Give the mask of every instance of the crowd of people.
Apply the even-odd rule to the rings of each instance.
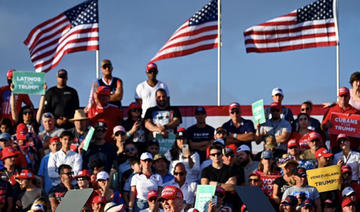
[[[353,73],[350,78],[351,90],[345,87],[339,88],[337,102],[329,105],[322,121],[311,117],[312,105],[311,101],[302,102],[299,113],[295,118],[291,110],[283,105],[284,91],[279,88],[273,88],[271,105],[265,108],[266,122],[262,124],[243,118],[240,103],[234,102],[228,105],[229,120],[220,126],[211,126],[206,123],[207,111],[202,105],[195,108],[194,115],[197,123],[187,129],[179,127],[182,122],[182,114],[176,106],[170,105],[170,95],[168,86],[157,79],[158,67],[153,62],[146,66],[146,79],[136,87],[134,102],[128,106],[127,115],[124,115],[121,101],[124,93],[122,80],[113,76],[113,66],[110,60],[103,60],[101,64],[102,77],[92,84],[88,106],[80,108],[77,90],[67,85],[68,74],[66,70],[60,69],[57,74],[57,85],[48,89],[44,83],[45,95],[41,96],[38,110],[34,109],[33,103],[27,94],[13,94],[13,69],[7,72],[8,85],[0,87],[0,211],[55,211],[69,190],[93,188],[93,192],[83,207],[82,211],[174,212],[195,211],[197,185],[212,185],[216,187],[214,196],[207,204],[207,212],[249,211],[246,205],[236,191],[237,186],[258,186],[276,211],[313,211],[360,211],[360,169],[359,138],[343,134],[327,133],[334,125],[331,118],[333,113],[360,114],[360,72]],[[316,187],[308,185],[307,170],[326,167],[332,165],[340,166],[339,190],[319,192]],[[263,151],[253,155],[251,142],[263,145]],[[92,135],[90,142],[86,142],[88,133]]]

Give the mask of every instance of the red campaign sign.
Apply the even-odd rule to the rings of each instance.
[[[352,114],[337,113],[333,112],[332,114],[331,112],[330,123],[331,121],[333,127],[329,128],[329,134],[334,134],[336,135],[342,133],[346,134],[347,136],[360,138],[360,115]]]
[[[262,182],[261,184],[261,188],[268,197],[272,197],[274,181],[282,175],[261,175],[260,178]]]

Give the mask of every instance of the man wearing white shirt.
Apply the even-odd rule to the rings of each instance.
[[[337,141],[342,151],[334,155],[334,161],[333,159],[334,164],[342,163],[339,165],[349,165],[352,169],[352,180],[357,182],[359,179],[360,157],[360,153],[355,151],[350,150],[350,141],[346,134],[339,134],[337,137]]]
[[[174,175],[174,179],[164,184],[164,186],[174,186],[180,188],[182,192],[184,197],[184,201],[186,202],[185,210],[186,210],[194,206],[195,195],[197,187],[197,183],[195,182],[188,182],[186,179],[186,169],[183,163],[179,162],[175,166],[173,174]]]
[[[76,176],[80,170],[81,172],[82,166],[82,159],[81,155],[77,153],[72,151],[70,148],[73,139],[73,135],[68,131],[63,131],[60,136],[60,141],[62,145],[61,149],[57,152],[51,155],[50,156],[48,164],[48,172],[49,176],[53,181],[53,186],[58,185],[60,182],[60,177],[58,173],[58,167],[63,164],[66,164],[71,166],[73,171]]]
[[[157,80],[156,77],[158,73],[158,69],[156,64],[154,63],[149,63],[146,68],[146,74],[148,78],[148,79],[144,81],[137,85],[135,94],[135,98],[137,102],[141,105],[142,105],[142,116],[144,117],[145,113],[148,108],[156,106],[156,91],[160,88],[164,89],[166,91],[166,95],[169,97],[170,96],[169,92],[168,87],[165,83]]]

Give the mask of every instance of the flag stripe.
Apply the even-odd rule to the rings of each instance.
[[[332,46],[337,44],[336,28],[330,7],[331,6],[327,6],[331,0],[320,0],[297,10],[295,10],[288,14],[270,20],[264,23],[249,28],[244,32],[246,51],[248,52],[256,52],[260,53],[267,52],[285,51],[306,48]]]

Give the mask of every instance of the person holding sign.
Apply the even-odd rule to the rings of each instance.
[[[334,164],[345,165],[345,164],[350,166],[353,171],[352,172],[352,180],[356,182],[358,182],[360,175],[359,171],[360,167],[360,153],[355,151],[352,151],[350,147],[350,140],[346,134],[339,134],[337,137],[337,141],[339,144],[340,148],[342,151],[338,153],[335,154],[334,159]]]
[[[11,91],[10,86],[12,83],[13,77],[13,73],[16,69],[12,69],[7,72],[7,79],[8,85],[1,87],[0,88],[0,120],[6,118],[7,118],[13,121],[13,125],[14,124],[14,120],[12,118],[10,102],[10,98],[11,96],[15,96],[16,101],[15,105],[15,109],[19,114],[22,105],[23,103],[27,105],[28,106],[33,108],[33,105],[28,94],[15,94]]]
[[[350,115],[351,114],[360,114],[360,112],[349,104],[350,97],[350,93],[348,88],[344,87],[341,87],[338,92],[338,100],[335,106],[331,107],[330,108],[324,116],[321,126],[322,130],[326,131],[333,127],[334,127],[335,123],[331,121],[331,117],[333,113],[341,113]],[[340,151],[339,146],[336,140],[338,134],[330,134],[330,149],[335,153],[339,152]],[[356,150],[358,150],[359,144],[360,144],[357,138],[350,138],[351,143],[351,147]]]
[[[228,134],[226,138],[226,144],[235,144],[238,146],[245,144],[249,146],[250,148],[250,142],[254,140],[255,129],[254,126],[253,122],[251,120],[247,120],[241,117],[241,111],[240,104],[236,102],[232,102],[229,106],[229,114],[231,118],[229,121],[225,122],[222,126],[223,129],[227,130]]]

